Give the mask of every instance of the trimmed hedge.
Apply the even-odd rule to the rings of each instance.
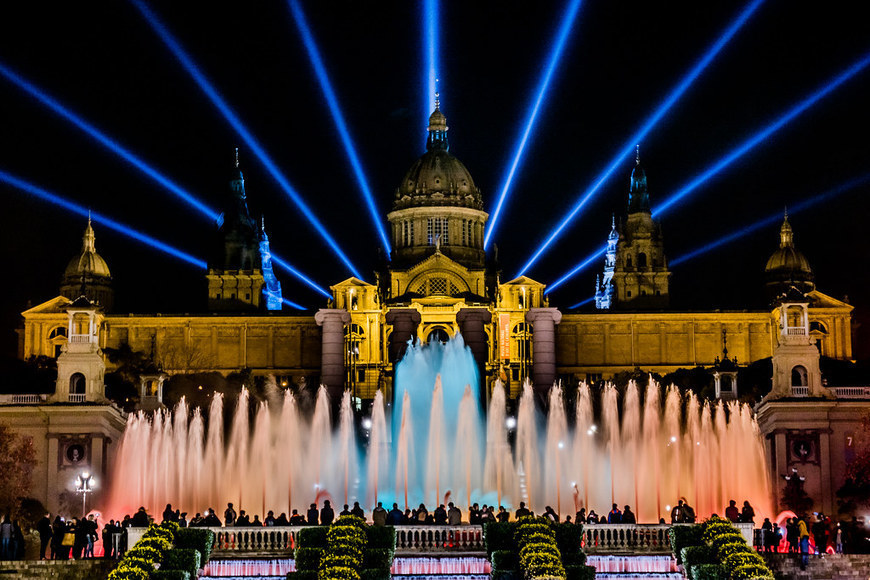
[[[555,533],[550,522],[543,520],[537,520],[532,516],[519,518],[514,536],[519,547],[520,566],[525,576],[532,579],[545,577],[554,578],[566,578],[566,574],[555,538]]]
[[[728,580],[728,577],[720,565],[716,564],[701,564],[692,567],[692,580]]]
[[[517,571],[519,567],[519,562],[518,555],[515,551],[509,550],[497,550],[490,553],[490,558],[492,565],[494,571]]]
[[[323,526],[313,526],[300,529],[297,536],[299,546],[318,548],[325,548],[327,544],[327,533],[330,528]]]
[[[200,552],[200,563],[203,567],[209,561],[215,542],[216,536],[212,530],[204,528],[181,528],[176,532],[175,541],[176,548],[193,548]]]
[[[378,549],[366,548],[363,552],[363,568],[366,569],[389,570],[392,564],[394,553],[393,549]]]
[[[118,565],[108,576],[108,580],[148,580],[155,567],[171,550],[164,550],[165,546],[173,541],[179,526],[174,523],[166,522],[160,525],[151,525],[145,532],[140,540],[127,552]]]
[[[582,526],[564,522],[555,524],[555,539],[565,566],[580,566],[585,565],[586,560],[586,556],[582,549]]]
[[[519,571],[505,570],[493,570],[490,577],[491,580],[522,580],[522,575]]]
[[[566,565],[565,568],[567,580],[594,580],[596,572],[595,566],[577,565]]]
[[[190,575],[188,571],[178,570],[158,570],[150,573],[150,580],[190,580]]]
[[[298,572],[307,571],[317,571],[319,567],[322,556],[323,550],[322,548],[309,547],[298,547],[295,551],[295,567]]]
[[[675,556],[678,564],[682,564],[682,548],[689,546],[700,545],[704,542],[702,540],[703,528],[699,523],[698,525],[680,525],[672,526],[668,531],[668,535],[670,543],[671,549]]]
[[[516,550],[516,545],[514,541],[514,532],[516,527],[516,523],[506,522],[490,522],[485,524],[483,528],[485,545],[487,554],[490,558],[494,551],[512,550]]]
[[[289,580],[317,580],[318,576],[318,571],[304,570],[306,571],[300,571],[292,572],[288,573],[287,578]]]
[[[366,526],[367,542],[367,547],[374,549],[384,549],[395,550],[396,544],[396,531],[394,526]]]
[[[705,545],[698,545],[696,546],[687,546],[682,549],[681,558],[683,564],[687,570],[694,566],[701,564],[709,564],[714,563],[714,555],[710,547]]]
[[[181,570],[188,571],[195,578],[201,566],[201,556],[199,550],[192,548],[177,548],[167,552],[164,557],[160,570]]]
[[[385,570],[381,569],[363,569],[360,573],[360,580],[391,580],[391,574],[389,569]]]

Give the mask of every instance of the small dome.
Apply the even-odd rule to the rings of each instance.
[[[89,218],[87,227],[84,234],[82,250],[81,254],[71,259],[64,273],[64,277],[71,279],[81,278],[82,275],[107,277],[111,276],[110,271],[106,262],[96,251],[94,241],[95,238],[93,229]]]
[[[775,302],[783,296],[792,295],[803,295],[815,289],[814,275],[808,261],[804,255],[795,248],[793,241],[793,232],[786,215],[780,231],[780,247],[769,257],[765,269],[766,286],[769,297]]]

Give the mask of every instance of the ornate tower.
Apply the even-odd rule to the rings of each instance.
[[[234,168],[229,183],[229,189],[222,201],[223,212],[218,220],[218,234],[214,253],[210,261],[207,277],[208,283],[208,309],[213,310],[241,311],[259,309],[264,281],[261,269],[261,259],[259,253],[259,233],[256,223],[249,214],[246,197],[243,174],[239,168],[238,149],[236,147]]]
[[[790,298],[800,299],[815,288],[813,272],[806,257],[795,248],[793,231],[786,210],[780,232],[780,246],[769,258],[765,268],[765,286],[768,299],[774,304]]]
[[[396,190],[392,211],[387,216],[391,226],[393,242],[393,267],[406,268],[439,251],[444,255],[470,269],[484,269],[485,255],[483,247],[483,233],[488,214],[484,212],[481,194],[465,166],[449,152],[446,117],[440,110],[440,103],[436,98],[436,109],[430,116],[425,154],[413,164]]]
[[[70,260],[62,278],[60,291],[61,295],[74,301],[79,297],[84,295],[90,300],[98,304],[106,311],[110,311],[113,306],[113,299],[112,278],[106,262],[95,250],[95,236],[90,217],[84,233],[81,253]]]
[[[274,275],[272,264],[269,240],[265,230],[265,221],[262,217],[261,224],[261,234],[259,246],[264,282],[263,294],[264,294],[266,310],[273,311],[281,311],[283,300],[281,284]]]
[[[614,289],[613,282],[617,251],[617,245],[619,236],[616,228],[615,215],[612,219],[611,231],[608,236],[605,254],[605,261],[603,279],[596,278],[595,304],[597,309],[610,309],[612,305]]]
[[[100,306],[93,303],[84,296],[80,297],[66,307],[68,318],[67,341],[57,359],[57,380],[55,394],[51,397],[52,402],[74,403],[95,402],[104,403],[108,401],[105,396],[104,381],[105,365],[99,345],[99,333],[102,321],[102,314]]]
[[[662,235],[660,225],[652,219],[650,205],[646,173],[640,163],[638,150],[636,165],[631,174],[627,220],[619,232],[613,276],[615,291],[615,307],[621,309],[657,309],[666,308],[669,303],[669,282],[670,276],[664,251]]]

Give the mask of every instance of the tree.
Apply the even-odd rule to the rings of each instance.
[[[36,454],[31,437],[22,436],[16,433],[7,425],[0,423],[0,483],[0,512],[11,513],[17,506],[19,498],[28,496],[31,489],[32,479],[32,473],[36,463]]]

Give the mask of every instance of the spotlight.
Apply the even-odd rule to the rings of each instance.
[[[510,416],[506,418],[505,423],[506,428],[509,430],[515,429],[517,425],[517,421],[515,417]]]
[[[212,221],[218,220],[219,214],[179,186],[164,176],[150,165],[129,150],[37,87],[4,65],[0,62],[0,75],[38,101],[43,105],[87,134],[97,142],[126,161],[131,165],[208,217]]]
[[[812,93],[782,115],[726,154],[693,179],[679,189],[652,212],[654,218],[671,208],[677,202],[691,193],[761,143],[766,142],[768,138],[864,69],[870,64],[870,52],[862,57],[827,83]],[[579,264],[546,289],[544,293],[549,293],[603,255],[606,245]]]
[[[110,218],[89,210],[75,203],[43,189],[33,184],[0,169],[0,181],[12,186],[42,200],[64,208],[83,217],[90,217],[96,222],[129,238],[133,239],[202,269],[208,268],[206,262],[191,255],[176,249],[156,239],[135,230]]]
[[[210,208],[191,194],[163,175],[150,165],[78,115],[67,108],[39,88],[5,66],[0,62],[0,74],[9,81],[32,97],[88,135],[98,143],[117,155],[160,185],[183,200],[204,215],[208,217],[211,222],[217,222],[221,215]],[[297,270],[284,263],[286,270],[322,294],[330,295]],[[277,261],[277,257],[273,253],[273,260]]]
[[[391,248],[387,235],[361,163],[333,88],[328,76],[320,53],[302,8],[297,0],[289,0],[290,8],[317,78],[353,170],[370,214],[387,255],[389,259]]]
[[[355,277],[362,279],[361,275],[330,234],[278,168],[260,144],[197,66],[152,10],[141,0],[131,0],[134,5],[191,77],[233,128],[251,151],[314,228],[332,249],[335,254],[348,268]]]
[[[528,112],[525,126],[517,143],[516,152],[505,177],[503,186],[494,210],[488,222],[488,226],[484,238],[484,249],[486,249],[492,237],[513,179],[531,132],[551,79],[563,51],[568,36],[583,0],[571,0],[563,16],[546,66],[540,79],[535,97]]]
[[[776,119],[722,157],[693,179],[680,188],[651,213],[654,218],[670,209],[676,203],[685,197],[760,144],[768,141],[771,136],[864,69],[870,64],[870,53],[867,53],[833,78],[827,82]]]
[[[370,430],[372,427],[372,420],[369,418],[364,418],[362,422],[362,427],[367,430]]]
[[[425,30],[423,51],[424,55],[424,83],[426,90],[424,97],[424,104],[423,119],[428,120],[429,116],[435,108],[435,96],[437,89],[439,65],[438,59],[439,55],[439,7],[438,0],[424,0],[422,4],[422,11],[423,29]]]
[[[570,223],[581,209],[595,194],[617,168],[621,166],[625,158],[634,151],[636,144],[641,142],[692,84],[756,10],[764,0],[752,0],[718,38],[702,57],[644,122],[639,130],[630,137],[611,161],[609,166],[593,180],[592,184],[581,196],[570,211],[521,269],[517,277],[524,275]]]
[[[678,265],[752,233],[760,229],[771,226],[782,220],[783,216],[782,212],[777,212],[762,219],[680,256],[668,262],[672,268]],[[788,209],[789,213],[794,214],[846,192],[860,185],[870,181],[870,173],[849,181],[818,195],[803,200],[796,204],[790,205]]]

